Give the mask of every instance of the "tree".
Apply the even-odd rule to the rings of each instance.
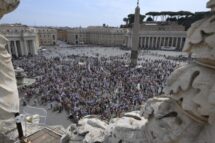
[[[127,24],[123,25],[119,26],[121,27],[127,28],[132,27],[133,22],[134,24],[135,15],[133,14],[128,14],[128,16],[124,18],[123,17],[123,21]],[[145,18],[145,15],[140,15],[140,23],[143,23]]]
[[[187,11],[176,11],[178,12],[170,11],[165,11],[157,12],[154,11],[146,13],[146,15],[140,15],[140,23],[143,23],[144,20],[146,16],[148,16],[147,17],[146,21],[150,22],[155,21],[157,21],[157,18],[161,17],[161,21],[173,22],[177,22],[179,25],[183,25],[187,30],[191,25],[191,24],[200,19],[205,18],[203,17],[208,16],[212,13],[210,12],[198,12],[194,13]],[[122,20],[127,23],[126,24],[121,26],[126,28],[128,27],[132,27],[133,22],[134,24],[134,19],[135,15],[134,14],[130,14]]]
[[[134,23],[134,19],[135,15],[133,14],[129,14],[128,17],[128,24],[130,25]]]
[[[180,15],[182,16],[178,19],[178,24],[182,25],[184,26],[186,30],[191,26],[191,24],[199,20],[205,18],[203,17],[210,16],[211,14],[211,12],[197,12],[193,14],[188,13],[186,12],[180,11]]]
[[[134,23],[134,21],[135,15],[133,14],[129,14],[128,17],[128,24],[130,25]],[[145,15],[140,15],[140,23],[144,23],[143,22],[145,18]]]
[[[146,15],[152,17],[153,19],[153,21],[157,21],[157,17],[160,16],[160,12],[150,12],[146,13]]]
[[[153,22],[153,18],[152,17],[148,17],[146,21],[149,22]]]
[[[140,15],[140,23],[143,23],[146,16],[144,15]]]
[[[128,18],[125,17],[124,19],[123,17],[123,20],[126,24],[127,26],[129,21]]]
[[[166,21],[173,22],[177,22],[179,20],[175,17],[170,17],[166,19]]]

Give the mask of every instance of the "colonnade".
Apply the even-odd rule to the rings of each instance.
[[[6,47],[9,53],[13,56],[18,57],[31,55],[35,55],[37,51],[36,52],[36,48],[35,41],[33,40],[10,40],[9,38],[9,41]]]
[[[167,36],[169,37],[161,36],[146,36],[142,37],[142,35],[139,39],[139,48],[142,49],[154,49],[158,50],[162,48],[163,47],[174,47],[178,50],[182,50],[183,47],[186,39],[184,38],[186,37],[171,37]]]

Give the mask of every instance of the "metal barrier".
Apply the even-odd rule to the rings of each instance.
[[[25,136],[27,136],[27,126],[36,126],[34,125],[44,126],[46,125],[47,113],[47,111],[46,110],[42,108],[38,108],[30,106],[26,106],[23,110],[24,120],[23,120],[25,124]]]
[[[46,110],[42,108],[38,108],[30,106],[26,106],[23,111],[23,113],[25,117],[30,116],[38,115],[39,117],[39,122],[38,123],[34,123],[34,124],[45,125],[46,123],[47,115],[47,111]]]

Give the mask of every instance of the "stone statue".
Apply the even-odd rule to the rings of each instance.
[[[10,113],[18,113],[19,111],[19,100],[17,87],[16,82],[14,69],[11,61],[11,57],[5,47],[8,43],[8,41],[4,36],[0,34],[0,119],[8,119],[11,115],[14,116],[14,115]],[[19,0],[0,0],[0,18],[6,14],[14,10],[18,6],[19,2]]]
[[[16,9],[20,2],[19,0],[0,0],[0,18],[4,16],[3,15],[8,13],[14,10],[15,9]]]
[[[215,143],[215,0],[210,0],[206,6],[212,10],[212,15],[194,23],[188,31],[186,43],[184,47],[184,51],[189,53],[195,55],[196,59],[195,61],[184,66],[178,69],[172,73],[167,82],[167,85],[165,89],[165,96],[151,99],[146,102],[139,113],[137,112],[127,113],[124,117],[120,118],[112,119],[108,124],[101,121],[95,123],[96,118],[89,118],[87,117],[79,121],[77,127],[74,125],[68,129],[70,135],[71,141],[90,143],[100,142],[105,143]],[[79,129],[85,129],[85,132],[83,132]]]

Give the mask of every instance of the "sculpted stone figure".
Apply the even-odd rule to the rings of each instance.
[[[11,61],[11,57],[6,49],[6,45],[8,44],[8,40],[2,35],[0,33],[0,119],[7,119],[11,112],[12,113],[18,113],[19,111],[19,103],[18,92],[16,82],[14,69]],[[19,2],[19,0],[0,0],[0,18],[5,14],[6,14],[14,10],[18,6]]]
[[[184,51],[195,55],[196,57],[195,63],[192,63],[181,68],[177,70],[171,75],[167,84],[166,90],[166,94],[172,94],[172,97],[176,100],[182,100],[181,103],[182,108],[205,122],[214,123],[215,109],[214,111],[215,103],[215,73],[214,75],[215,69],[215,16],[214,12],[215,6],[215,0],[210,0],[207,5],[207,7],[212,9],[212,16],[208,17],[193,24],[191,28],[189,29],[187,39],[185,44]]]
[[[19,0],[0,0],[0,18],[5,14],[6,14],[14,10],[15,9],[16,9],[20,2]]]
[[[6,119],[8,119],[12,117],[14,117],[14,113],[18,113],[19,111],[19,100],[17,87],[14,69],[11,60],[11,56],[6,49],[6,45],[8,44],[8,40],[2,35],[0,33],[0,142],[5,142],[10,143],[15,142],[6,137],[4,131],[9,128]],[[19,0],[0,0],[0,19],[6,14],[14,10],[18,6],[19,2]],[[13,121],[13,122],[15,126],[15,121]]]
[[[189,53],[195,55],[195,61],[184,66],[178,69],[172,73],[167,82],[167,85],[165,89],[165,97],[154,98],[147,101],[139,113],[135,112],[126,114],[121,118],[112,119],[108,124],[106,124],[102,131],[103,135],[99,133],[99,138],[93,134],[97,130],[97,126],[103,122],[94,122],[98,125],[94,125],[94,130],[86,132],[83,134],[76,128],[83,128],[88,125],[91,120],[95,120],[95,118],[85,118],[83,123],[83,119],[79,121],[78,127],[73,126],[73,130],[69,132],[72,134],[71,141],[72,142],[74,138],[72,137],[79,138],[80,142],[93,143],[97,142],[112,143],[215,143],[215,0],[210,0],[206,6],[212,10],[212,15],[194,23],[188,31],[187,36],[186,43],[184,47],[184,51]],[[91,135],[92,139],[85,139]]]

